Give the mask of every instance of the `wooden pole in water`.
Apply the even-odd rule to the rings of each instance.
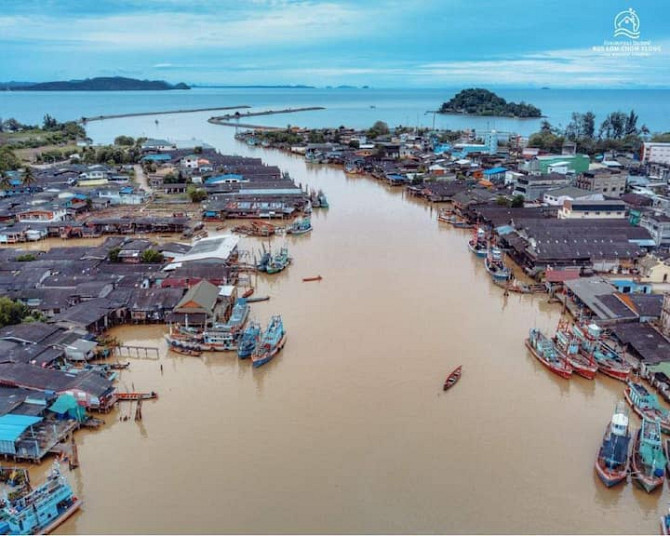
[[[71,454],[69,458],[69,469],[71,470],[79,467],[78,455],[78,451],[74,436],[74,432],[71,435]]]
[[[135,421],[141,421],[142,419],[142,400],[140,397],[137,402],[135,414]]]

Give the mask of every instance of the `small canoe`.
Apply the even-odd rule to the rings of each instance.
[[[319,276],[304,278],[302,280],[303,282],[320,281],[323,279],[322,276],[318,275]]]
[[[271,298],[268,296],[260,296],[262,297],[249,298],[247,299],[247,303],[253,303],[258,302],[267,301]]]
[[[459,366],[448,376],[444,384],[443,390],[445,391],[452,387],[456,384],[461,377],[462,373],[462,366]]]
[[[254,289],[252,288],[250,288],[242,294],[243,299],[244,298],[247,298],[253,294],[254,293]]]

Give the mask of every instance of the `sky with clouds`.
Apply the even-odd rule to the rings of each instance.
[[[0,15],[0,80],[41,81],[116,75],[201,84],[242,85],[251,84],[368,85],[376,87],[432,87],[480,84],[504,87],[670,87],[670,1],[664,0],[387,0],[3,0]],[[647,56],[610,56],[593,48],[618,39],[613,36],[615,15],[631,7],[638,14],[640,37],[636,42],[649,42],[653,48]]]

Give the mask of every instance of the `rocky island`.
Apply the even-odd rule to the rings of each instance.
[[[542,117],[542,113],[540,109],[530,104],[522,102],[520,103],[508,102],[503,98],[488,90],[480,88],[469,88],[461,91],[447,102],[443,103],[438,112],[444,114],[463,114],[483,116],[492,116],[526,118],[533,118]]]

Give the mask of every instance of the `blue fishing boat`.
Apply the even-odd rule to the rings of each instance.
[[[272,258],[271,253],[267,251],[263,251],[262,255],[261,255],[260,259],[256,265],[256,268],[258,271],[265,272],[267,271],[267,268]]]
[[[633,480],[649,494],[662,485],[665,475],[665,466],[667,461],[661,443],[661,430],[659,422],[643,418],[641,427],[638,431],[631,456],[631,467]]]
[[[485,259],[485,267],[494,280],[503,281],[508,281],[511,277],[511,270],[504,265],[503,255],[500,249],[496,247],[490,247]]]
[[[478,257],[483,258],[487,256],[488,249],[488,245],[486,236],[486,232],[481,228],[477,228],[473,235],[472,239],[468,243],[468,249]]]
[[[595,466],[598,477],[608,488],[626,480],[629,469],[629,454],[631,435],[629,429],[629,419],[628,410],[621,400],[617,405],[611,420],[607,427],[598,455]]]
[[[668,512],[668,513],[660,518],[661,528],[661,534],[665,536],[668,536],[670,533],[670,509],[669,507]]]
[[[249,326],[244,330],[238,344],[237,352],[239,358],[244,359],[250,357],[255,349],[260,337],[261,331],[261,327],[259,323],[255,322],[250,322]]]
[[[25,493],[19,493],[17,497],[10,498],[5,496],[0,509],[0,534],[48,534],[70,517],[81,507],[82,501],[76,497],[66,478],[60,471],[60,466],[55,462],[44,483],[32,490]]]
[[[314,229],[311,224],[311,217],[303,217],[295,220],[287,229],[287,234],[299,235],[304,234],[310,232]]]
[[[268,274],[272,274],[277,273],[283,270],[287,267],[291,260],[288,254],[288,248],[284,246],[285,247],[280,248],[280,252],[275,255],[273,255],[267,266],[266,271]]]
[[[286,334],[281,317],[277,315],[272,317],[267,329],[262,335],[251,356],[253,367],[259,367],[270,361],[283,347],[286,341]]]
[[[228,321],[224,323],[215,323],[212,329],[215,331],[225,331],[235,333],[241,330],[246,322],[250,311],[250,307],[247,302],[247,298],[238,298],[236,301]]]

